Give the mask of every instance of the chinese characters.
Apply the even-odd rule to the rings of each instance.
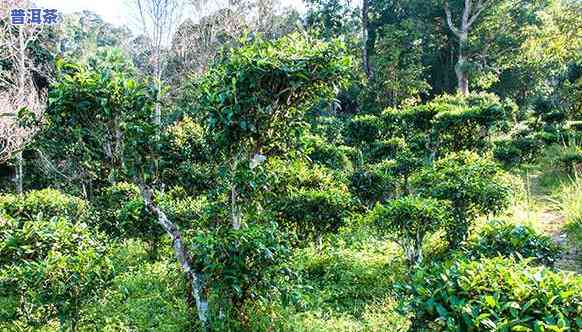
[[[58,23],[58,15],[56,9],[43,9],[35,8],[25,9],[17,8],[10,11],[10,17],[12,25],[16,25],[33,24],[33,25],[46,24],[50,25]]]

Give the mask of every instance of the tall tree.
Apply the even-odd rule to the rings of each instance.
[[[452,15],[448,0],[445,0],[444,7],[448,27],[458,39],[458,53],[457,62],[455,66],[455,71],[457,78],[457,88],[459,93],[466,95],[469,93],[469,74],[467,68],[467,59],[466,50],[469,33],[482,12],[492,5],[495,0],[464,0],[464,4],[460,22],[458,26],[454,24]]]
[[[138,25],[140,28],[147,46],[153,70],[153,75],[158,92],[157,93],[154,121],[157,125],[161,123],[161,109],[163,73],[167,63],[167,54],[166,49],[170,44],[174,33],[181,20],[185,7],[185,2],[177,0],[133,0],[129,3],[132,9],[137,15]]]
[[[8,14],[0,20],[0,77],[0,164],[15,156],[16,162],[14,179],[17,193],[22,193],[24,173],[22,151],[39,129],[35,122],[41,118],[45,110],[46,91],[40,86],[39,81],[46,81],[49,65],[38,60],[35,50],[44,47],[39,42],[39,36],[43,33],[44,25],[14,25],[10,23]],[[8,13],[11,8],[31,8],[32,4],[27,1],[4,2],[0,7],[0,12]]]
[[[370,64],[368,51],[369,47],[369,0],[362,0],[362,43],[362,54],[363,68],[369,80],[372,75]]]

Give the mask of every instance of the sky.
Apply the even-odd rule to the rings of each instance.
[[[129,10],[124,0],[37,0],[36,3],[43,8],[56,9],[60,12],[67,13],[71,13],[84,10],[88,10],[96,13],[102,17],[105,21],[119,26],[122,25],[126,25],[132,28],[132,20],[130,16]],[[292,6],[300,10],[304,9],[303,0],[279,0],[283,6]]]

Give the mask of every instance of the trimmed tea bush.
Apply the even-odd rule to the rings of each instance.
[[[65,194],[53,189],[44,189],[42,190],[30,191],[22,196],[9,194],[4,195],[0,195],[0,215],[4,213],[13,218],[24,220],[32,219],[37,217],[44,218],[50,218],[56,216],[67,218],[72,221],[76,221],[84,217],[88,211],[88,205],[84,200],[70,195]]]
[[[226,310],[227,316],[240,315],[245,301],[256,298],[260,295],[265,295],[272,286],[272,279],[276,273],[280,272],[281,264],[290,256],[288,241],[275,223],[262,221],[237,230],[229,227],[198,231],[192,237],[193,264],[196,269],[203,272],[204,280],[210,293],[217,297],[217,301],[212,303],[210,308],[215,318],[220,316],[219,310]],[[220,324],[230,324],[222,319],[217,319],[212,328],[221,329]],[[223,329],[230,330],[227,326]]]
[[[358,145],[372,142],[380,138],[383,130],[383,123],[379,117],[372,115],[356,115],[347,123],[345,131],[346,140],[352,144]]]
[[[335,170],[343,170],[351,168],[352,164],[350,158],[354,153],[354,149],[349,147],[340,145],[340,146],[328,143],[320,137],[316,136],[310,136],[305,138],[305,142],[307,155],[313,162],[323,165]]]
[[[322,235],[336,231],[343,225],[345,217],[347,217],[352,204],[352,200],[350,194],[336,189],[330,190],[308,190],[302,189],[292,193],[273,202],[272,210],[281,224],[289,227],[297,232],[301,236],[305,238],[315,238],[320,240]]]
[[[582,171],[582,149],[571,149],[571,151],[567,151],[562,154],[559,158],[559,160],[562,166],[568,173],[573,175],[577,172]]]
[[[516,256],[525,258],[530,257],[537,263],[548,265],[553,265],[560,255],[560,247],[548,236],[538,233],[530,227],[523,225],[516,225],[505,221],[493,220],[484,226],[476,238],[470,242],[468,250],[468,255],[475,257],[488,257],[503,256],[507,257]]]
[[[397,186],[397,181],[392,174],[392,167],[395,166],[395,162],[391,161],[387,161],[377,165],[372,165],[358,170],[353,173],[350,178],[350,190],[360,201],[364,205],[370,207],[377,202],[382,202],[384,201],[393,195]]]
[[[411,286],[405,286],[412,295],[411,308],[414,313],[413,330],[451,331],[573,331],[582,329],[582,305],[582,277],[574,274],[557,273],[543,267],[535,267],[528,265],[527,261],[519,261],[499,257],[474,261],[455,261],[450,267],[435,266],[417,271],[414,275]]]
[[[495,163],[472,152],[462,152],[449,155],[435,162],[433,166],[423,169],[413,180],[413,185],[418,193],[426,197],[432,197],[438,199],[447,200],[451,202],[454,219],[446,228],[447,238],[451,247],[457,247],[467,239],[470,228],[478,216],[485,214],[499,212],[509,203],[510,185],[500,169]]]
[[[103,239],[91,233],[84,224],[74,224],[64,218],[18,220],[11,218],[4,219],[0,218],[0,298],[4,299],[0,304],[0,322],[12,322],[29,326],[44,324],[52,320],[58,320],[63,330],[74,329],[81,309],[87,303],[111,281],[113,271],[108,259]]]
[[[423,260],[422,246],[426,237],[434,233],[449,222],[451,216],[447,202],[440,201],[429,198],[423,198],[410,196],[390,201],[383,205],[377,205],[374,209],[370,217],[372,224],[383,234],[388,235],[397,243],[401,246],[405,253],[407,259],[410,264],[419,263]]]

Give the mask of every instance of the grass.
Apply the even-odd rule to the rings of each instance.
[[[573,147],[556,145],[545,148],[539,160],[534,164],[524,165],[512,171],[517,188],[513,203],[507,211],[501,217],[517,224],[522,224],[530,226],[553,237],[555,241],[564,247],[565,254],[558,266],[563,269],[575,271],[582,271],[582,260],[576,252],[581,246],[581,240],[582,224],[580,220],[582,215],[582,179],[576,174],[569,174],[558,161],[560,156],[570,151]],[[566,236],[569,241],[564,241]]]

